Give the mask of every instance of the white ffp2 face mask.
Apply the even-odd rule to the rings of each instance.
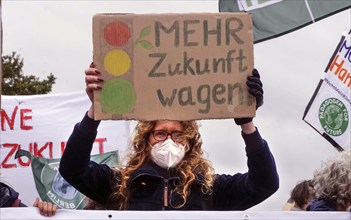
[[[168,139],[162,142],[159,142],[152,146],[151,151],[151,159],[159,166],[163,168],[168,169],[177,165],[183,158],[185,154],[185,149],[184,145],[175,143],[172,139]]]

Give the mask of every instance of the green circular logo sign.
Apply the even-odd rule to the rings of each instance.
[[[82,209],[85,205],[85,196],[79,192],[72,186],[62,177],[58,171],[59,162],[53,162],[45,164],[41,172],[40,179],[44,188],[42,190],[41,194],[45,195],[50,201],[58,206],[58,207],[66,209]]]
[[[344,104],[339,100],[335,98],[329,98],[325,100],[324,100],[319,109],[319,120],[321,124],[321,125],[326,133],[332,136],[339,136],[343,134],[346,130],[348,126],[349,121],[349,117],[348,112]]]

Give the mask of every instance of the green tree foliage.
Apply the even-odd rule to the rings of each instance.
[[[3,76],[2,85],[2,95],[25,95],[46,94],[52,91],[52,85],[55,84],[56,77],[51,73],[47,77],[47,79],[41,80],[33,75],[25,75],[22,73],[23,63],[23,59],[21,59],[20,55],[15,52],[11,52],[13,54],[9,55],[2,56],[2,71]]]

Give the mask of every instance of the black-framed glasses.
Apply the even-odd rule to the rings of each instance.
[[[163,141],[167,139],[168,135],[170,135],[171,139],[176,142],[181,140],[183,136],[184,133],[180,131],[174,131],[170,133],[166,131],[162,130],[155,130],[151,132],[155,140],[159,141]]]

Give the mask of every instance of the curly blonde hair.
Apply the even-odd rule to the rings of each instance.
[[[351,148],[338,154],[335,158],[322,162],[322,165],[320,169],[315,171],[313,181],[316,197],[321,198],[325,198],[333,202],[336,206],[337,210],[346,210],[351,202]]]
[[[201,148],[202,142],[199,130],[199,124],[195,121],[179,121],[184,129],[184,136],[186,153],[183,159],[175,168],[179,175],[179,180],[175,186],[175,191],[172,193],[177,193],[182,199],[182,203],[174,206],[176,208],[181,208],[185,203],[190,193],[191,185],[197,180],[197,177],[201,176],[202,192],[208,195],[212,193],[212,190],[214,178],[214,170],[210,162],[204,158],[204,153]],[[139,121],[134,130],[134,135],[130,144],[131,152],[127,159],[126,166],[114,171],[118,173],[118,178],[116,181],[117,184],[113,187],[113,192],[109,199],[109,203],[112,204],[113,209],[124,210],[128,209],[129,199],[131,195],[127,188],[129,182],[132,174],[145,163],[149,161],[150,159],[148,152],[148,138],[155,126],[157,121]]]

